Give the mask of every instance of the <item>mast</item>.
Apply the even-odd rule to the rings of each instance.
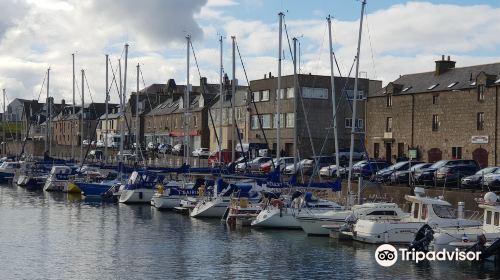
[[[82,69],[81,71],[82,85],[81,106],[81,122],[80,126],[81,130],[82,143],[80,146],[80,163],[83,164],[83,159],[84,161],[83,154],[83,142],[85,137],[84,136],[84,125],[85,127],[84,120],[85,120],[84,115],[85,117],[84,110],[84,76],[85,70]],[[90,143],[87,144],[90,145]]]
[[[297,161],[298,157],[297,152],[297,119],[297,97],[298,93],[297,86],[298,79],[297,72],[297,38],[293,37],[293,56],[294,78],[294,122],[293,141],[293,145],[294,153],[293,151],[294,161],[294,171],[297,170]]]
[[[104,145],[105,150],[104,151],[105,161],[107,164],[108,158],[108,115],[109,107],[108,109],[109,95],[108,81],[109,61],[109,55],[107,54],[105,55],[106,61],[106,70],[105,85],[106,89],[105,108],[105,134]]]
[[[220,102],[219,111],[219,141],[218,145],[219,153],[219,164],[223,163],[222,162],[222,114],[224,98],[223,93],[223,44],[222,37],[221,35],[219,40],[220,44],[220,77],[219,98]]]
[[[50,158],[51,154],[51,119],[52,109],[51,107],[52,105],[49,98],[49,94],[50,76],[50,66],[47,70],[47,122],[46,120],[47,126],[47,133],[46,131],[47,137],[47,141],[45,141],[46,147],[46,152],[48,149],[48,154]]]
[[[124,101],[123,94],[122,76],[121,63],[121,59],[118,59],[119,75],[119,82],[120,86],[119,88],[120,108],[120,115],[119,119],[120,129],[120,152],[119,162],[123,164],[123,155],[124,135],[124,121],[125,123],[124,116],[124,104],[123,99]]]
[[[337,121],[336,117],[337,113],[336,106],[336,95],[334,79],[333,53],[332,39],[331,22],[331,18],[332,17],[328,16],[327,20],[328,22],[329,38],[330,56],[329,54],[330,62],[331,81],[332,103],[333,120],[334,138],[335,160],[337,166],[336,171],[337,178],[340,178],[339,163],[340,165],[339,158],[338,133],[337,130]]]
[[[275,122],[277,127],[276,134],[277,132],[276,141],[276,158],[277,158],[276,162],[279,162],[280,158],[280,138],[281,116],[281,86],[282,88],[281,79],[281,71],[282,49],[282,22],[284,14],[281,11],[279,14],[279,48],[278,53],[279,51],[278,70],[278,76],[276,98],[276,116],[277,120]]]
[[[184,153],[185,159],[185,163],[188,164],[190,163],[189,155],[189,123],[190,91],[190,83],[189,85],[190,79],[190,42],[191,38],[189,34],[186,37],[187,49],[186,47],[187,53],[187,79],[185,97],[184,108],[185,106],[184,113],[185,111],[184,118],[185,124],[184,128],[185,140]]]
[[[124,68],[123,87],[122,95],[123,101],[123,105],[125,106],[126,101],[126,97],[127,91],[126,92],[127,79],[127,75],[128,57],[128,48],[129,46],[127,42],[125,45],[125,63]],[[131,136],[129,134],[129,142],[130,140]],[[125,114],[125,111],[124,112]]]
[[[73,52],[72,57],[72,90],[73,96],[72,109],[72,113],[74,117],[76,113],[75,108],[75,55]],[[75,157],[75,153],[74,149],[75,144],[73,140],[74,139],[73,137],[74,133],[73,132],[74,127],[74,123],[75,122],[71,121],[71,126],[70,130],[71,134],[71,158],[74,159]]]
[[[3,152],[6,156],[6,136],[5,132],[6,128],[6,108],[5,104],[6,94],[6,89],[3,89],[3,109],[2,122],[3,140],[2,138],[3,148]]]
[[[139,154],[139,150],[140,140],[139,142],[140,129],[139,124],[140,126],[139,113],[139,75],[140,67],[139,62],[136,67],[137,67],[137,80],[136,99],[135,114],[136,114],[135,118],[136,126],[136,135],[135,137],[136,141],[135,153],[136,155],[135,160],[137,163],[138,159],[137,161]]]
[[[236,37],[231,35],[232,43],[232,83],[231,104],[231,112],[232,117],[231,124],[231,133],[232,157],[232,162],[234,162],[236,158],[235,157],[235,143],[236,145],[235,138],[237,133],[236,132],[236,128],[235,121],[236,123],[235,108],[235,103],[236,81],[236,77],[235,73],[236,69],[235,64],[235,41]],[[243,147],[244,146],[240,147],[242,154],[244,151]]]
[[[348,194],[351,195],[351,184],[352,172],[353,158],[354,142],[356,122],[356,108],[358,88],[359,68],[360,52],[362,29],[364,10],[366,4],[366,0],[363,0],[362,4],[360,20],[358,39],[356,59],[356,67],[353,98],[353,103],[352,120],[350,148],[349,162],[348,185]],[[359,189],[362,186],[358,186]]]

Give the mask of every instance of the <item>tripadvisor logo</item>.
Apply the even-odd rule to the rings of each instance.
[[[469,251],[470,252],[461,251],[457,249],[448,251],[444,249],[439,251],[433,251],[427,252],[415,251],[415,249],[409,250],[405,248],[401,248],[397,249],[393,246],[389,244],[383,244],[378,247],[375,252],[375,259],[380,266],[389,267],[396,263],[399,256],[402,261],[412,261],[416,263],[423,261],[479,261],[481,252],[477,252]]]

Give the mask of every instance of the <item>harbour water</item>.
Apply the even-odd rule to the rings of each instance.
[[[147,205],[104,204],[84,201],[81,197],[58,193],[31,192],[17,186],[3,185],[0,189],[0,279],[321,279],[500,279],[500,269],[495,267],[493,263],[443,262],[426,262],[417,264],[401,261],[389,268],[380,267],[373,258],[376,246],[344,241],[338,241],[323,237],[308,237],[301,231],[258,230],[246,228],[231,229],[217,219],[207,220],[193,219],[176,213],[159,211]]]

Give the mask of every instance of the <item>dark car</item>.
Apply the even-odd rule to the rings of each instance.
[[[395,184],[404,183],[408,183],[409,181],[409,177],[410,173],[413,177],[415,173],[416,172],[422,169],[428,168],[433,164],[429,163],[419,163],[411,166],[411,170],[405,169],[407,170],[400,170],[395,172],[391,174],[391,183]]]
[[[390,166],[391,164],[385,161],[371,160],[370,160],[355,166],[353,166],[353,170],[352,172],[354,177],[359,177],[368,178],[372,176],[378,171],[386,168]]]
[[[377,182],[382,183],[390,182],[392,174],[398,171],[408,170],[410,167],[410,161],[402,161],[395,164],[381,170],[377,171],[375,175],[375,180],[376,178]],[[423,162],[413,161],[412,160],[411,165],[415,165]]]
[[[437,184],[442,185],[454,185],[458,186],[462,178],[475,174],[479,169],[476,165],[453,165],[451,166],[446,166],[442,167],[437,170],[435,175]]]
[[[435,163],[428,168],[419,170],[415,172],[415,180],[419,183],[426,185],[430,185],[434,184],[435,174],[438,169],[442,167],[445,167],[459,165],[466,165],[475,166],[479,170],[479,164],[474,160],[466,160],[460,159],[462,160],[441,160]]]
[[[494,173],[500,170],[500,167],[488,167],[482,169],[478,171],[473,175],[462,178],[461,182],[461,186],[465,188],[469,188],[478,187],[482,185],[484,176],[485,175],[489,174]]]
[[[313,174],[314,168],[318,169],[314,172],[319,175],[319,170],[323,167],[335,164],[335,157],[331,156],[318,156],[316,157],[312,157],[310,161],[308,161],[304,162],[303,169],[304,174],[309,175]]]

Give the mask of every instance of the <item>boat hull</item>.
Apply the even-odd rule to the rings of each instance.
[[[302,229],[299,223],[296,219],[294,213],[291,209],[283,208],[284,209],[272,208],[268,208],[261,211],[254,221],[252,221],[251,225],[252,227],[271,228],[297,229]]]
[[[136,189],[130,190],[124,189],[121,193],[119,198],[119,202],[122,203],[145,203],[150,204],[152,198],[154,194],[154,190],[152,189],[138,188]]]
[[[151,200],[151,205],[159,209],[173,209],[180,206],[181,199],[185,198],[185,196],[180,196],[176,195],[170,196],[158,195],[154,195],[152,199]]]
[[[212,218],[222,218],[226,210],[229,205],[229,200],[223,199],[217,199],[213,200],[207,201],[202,201],[197,204],[193,209],[190,214],[191,217],[195,217],[197,218],[201,217]]]

